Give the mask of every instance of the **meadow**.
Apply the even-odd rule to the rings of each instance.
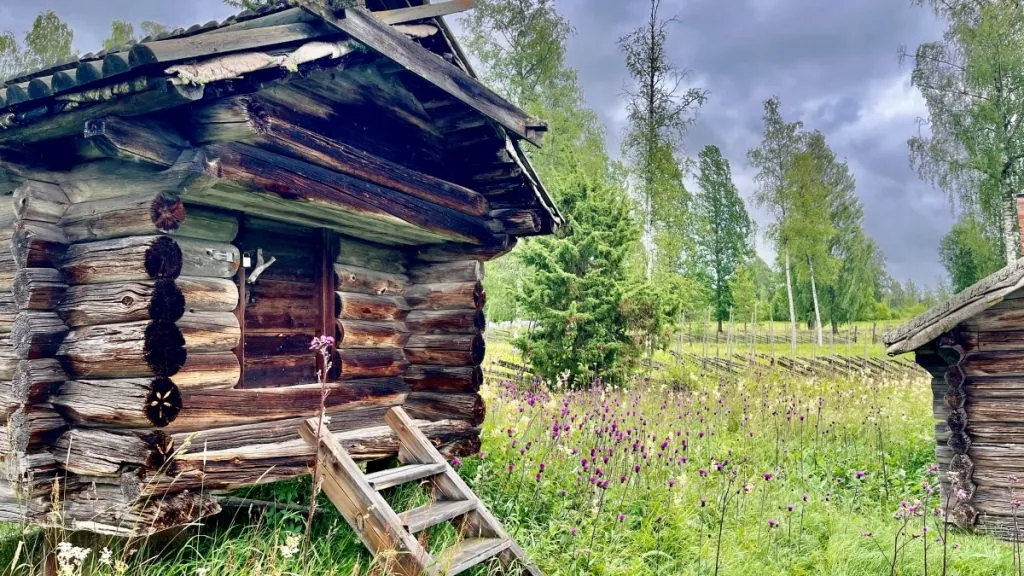
[[[718,380],[683,365],[624,389],[596,383],[588,390],[566,391],[538,382],[489,382],[484,391],[489,406],[480,454],[454,463],[547,574],[740,575],[1016,574],[1012,545],[945,526],[937,484],[930,391],[923,375],[882,378],[795,378],[784,373]],[[274,510],[257,522],[237,522],[191,530],[173,540],[153,540],[125,548],[101,542],[81,542],[81,564],[71,554],[64,576],[85,573],[151,576],[191,575],[380,574],[347,526],[323,497],[308,545],[303,534],[304,513],[296,510]],[[18,534],[12,526],[0,563],[10,574],[30,574],[37,538]],[[248,495],[306,506],[309,500],[309,481],[297,481],[251,489]],[[417,488],[388,495],[392,501],[418,501],[427,497]],[[451,529],[431,534],[432,545],[442,545],[457,537]]]

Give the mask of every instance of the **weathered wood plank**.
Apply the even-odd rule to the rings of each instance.
[[[430,233],[438,238],[470,243],[490,241],[491,234],[482,220],[424,200],[300,160],[294,159],[240,143],[220,143],[206,146],[204,150],[209,158],[207,175],[252,190],[255,194],[272,195],[289,199],[293,210],[303,208],[307,211],[334,218],[340,223],[352,222],[356,226],[370,222],[399,229],[411,226]]]
[[[452,310],[477,310],[482,308],[485,302],[485,295],[482,283],[478,282],[449,282],[445,283],[417,284],[410,286],[404,293],[405,299],[412,308],[435,311]]]
[[[301,1],[303,7],[367,46],[400,64],[410,71],[500,124],[515,134],[539,146],[547,126],[542,122],[529,116],[487,88],[480,82],[457,67],[444,61],[389,27],[364,10],[357,8],[346,9],[343,19],[336,17],[322,6],[308,0]]]
[[[397,296],[382,296],[352,292],[340,292],[335,292],[335,310],[340,318],[344,320],[391,321],[401,321],[408,314],[409,308],[404,298]]]
[[[410,280],[404,274],[395,274],[343,264],[334,264],[334,270],[336,281],[335,286],[338,291],[377,295],[401,295]]]

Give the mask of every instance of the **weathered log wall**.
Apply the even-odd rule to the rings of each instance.
[[[3,425],[0,429],[0,457],[3,461],[2,509],[10,508],[10,500],[28,502],[26,510],[28,516],[45,515],[54,480],[60,473],[56,458],[50,453],[49,446],[61,433],[65,424],[50,402],[49,393],[64,380],[64,373],[52,358],[68,329],[54,311],[54,306],[64,287],[57,269],[67,247],[67,241],[58,223],[70,202],[61,187],[51,182],[27,179],[14,191],[13,198],[5,197],[0,208],[0,316],[0,395],[3,399]]]
[[[430,420],[449,419],[464,420],[476,426],[483,422],[484,406],[478,392],[483,382],[483,375],[480,366],[484,356],[483,330],[486,326],[482,308],[486,298],[482,286],[483,263],[465,256],[438,263],[431,258],[424,259],[420,253],[413,259],[409,273],[410,285],[404,293],[410,309],[405,321],[409,336],[404,345],[404,353],[410,364],[403,375],[411,391],[404,406],[413,416]]]
[[[1011,503],[1024,497],[1024,417],[1020,404],[1024,397],[1024,294],[1018,292],[1009,295],[1000,303],[960,324],[954,331],[939,338],[931,350],[918,351],[918,362],[932,373],[934,402],[937,421],[936,434],[944,503],[948,500],[951,520],[960,525],[1007,537],[1013,537],[1016,511]]]

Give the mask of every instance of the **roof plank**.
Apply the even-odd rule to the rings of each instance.
[[[386,24],[393,25],[423,19],[440,17],[465,11],[473,8],[476,0],[450,0],[450,1],[433,4],[425,4],[417,6],[372,12],[373,15]]]
[[[202,57],[210,57],[229,53],[306,40],[323,36],[329,32],[325,27],[309,23],[296,23],[260,28],[257,34],[246,30],[228,31],[138,44],[132,47],[129,53],[129,64],[133,67],[151,64],[162,64]]]
[[[304,9],[319,16],[326,22],[392,60],[486,116],[492,119],[520,137],[540,147],[543,133],[548,129],[545,123],[528,115],[489,89],[479,81],[457,67],[446,62],[379,20],[372,13],[356,8],[345,9],[343,18],[337,17],[328,9],[314,0],[296,0]]]

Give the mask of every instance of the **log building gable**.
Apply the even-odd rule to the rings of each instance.
[[[314,453],[298,435],[298,424],[325,408],[335,439],[357,459],[383,458],[397,451],[397,439],[382,421],[388,408],[401,405],[446,454],[475,452],[485,409],[480,394],[484,340],[483,262],[510,251],[518,237],[552,233],[562,221],[520,147],[522,139],[537,145],[546,127],[479,85],[439,16],[467,7],[464,0],[432,4],[369,0],[367,7],[325,12],[308,2],[288,3],[154,38],[11,79],[0,91],[0,191],[0,236],[0,440],[0,519],[50,523],[55,479],[62,489],[61,517],[69,528],[116,534],[144,534],[195,520],[217,511],[216,491],[307,474]],[[325,367],[308,349],[312,336],[333,335],[325,397],[316,380]]]

